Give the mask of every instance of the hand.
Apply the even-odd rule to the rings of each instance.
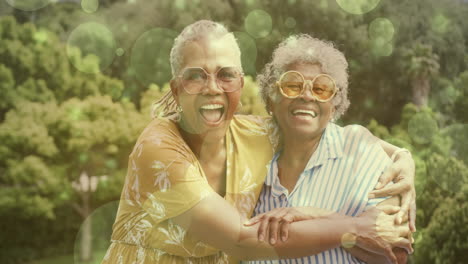
[[[406,238],[410,233],[410,231],[407,224],[399,225],[395,225],[395,215],[392,214],[399,212],[400,208],[396,206],[387,205],[380,208],[372,208],[362,214],[357,218],[358,222],[358,228],[356,236],[354,238],[354,243],[361,248],[374,253],[384,255],[393,263],[397,263],[397,258],[391,248],[398,247],[405,249],[408,253],[412,253],[413,251],[410,241]]]
[[[396,218],[397,223],[401,224],[405,215],[409,215],[409,226],[412,232],[416,232],[416,227],[415,223],[416,219],[416,193],[414,185],[415,171],[415,166],[414,161],[409,153],[402,152],[397,156],[398,158],[381,176],[378,183],[373,191],[369,195],[369,199],[377,197],[381,197],[401,195],[401,209]],[[388,183],[393,180],[395,184],[387,186]]]
[[[260,225],[258,229],[258,240],[263,241],[266,235],[270,236],[267,238],[271,245],[274,245],[278,240],[279,236],[284,243],[288,238],[288,231],[290,223],[305,220],[311,219],[315,218],[309,214],[302,212],[297,208],[292,208],[287,207],[283,208],[277,208],[265,213],[255,216],[248,221],[243,225],[250,226],[260,222]]]

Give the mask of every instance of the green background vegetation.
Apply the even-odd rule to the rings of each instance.
[[[342,9],[335,0],[257,0],[194,1],[182,0],[116,0],[51,3],[37,10],[25,11],[11,7],[12,0],[0,0],[0,263],[78,263],[85,253],[98,264],[107,247],[115,212],[127,166],[127,158],[139,134],[150,119],[150,106],[169,88],[167,83],[171,78],[168,53],[173,39],[183,27],[199,19],[210,19],[221,22],[236,33],[243,53],[243,66],[247,75],[242,100],[244,114],[266,114],[259,99],[255,76],[270,58],[273,48],[283,39],[291,34],[304,33],[332,41],[345,53],[350,65],[350,109],[339,122],[343,125],[353,123],[365,125],[376,135],[396,145],[410,149],[416,162],[417,214],[416,252],[410,259],[410,263],[464,263],[468,247],[468,54],[468,2],[459,0],[353,1],[378,3],[375,8],[364,14],[352,14]],[[19,7],[25,10],[45,1],[22,0]],[[92,252],[83,253],[80,242],[92,242]],[[92,232],[92,237],[81,236],[85,232]]]

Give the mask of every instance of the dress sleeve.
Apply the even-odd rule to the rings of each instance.
[[[129,158],[129,171],[127,175],[127,181],[124,188],[128,195],[127,196],[149,214],[156,224],[180,214],[191,208],[208,195],[213,192],[206,179],[198,162],[193,154],[183,140],[173,135],[158,135],[146,137],[138,142]]]

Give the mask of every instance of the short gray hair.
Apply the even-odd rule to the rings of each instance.
[[[286,71],[287,67],[295,63],[305,63],[316,64],[320,66],[323,72],[333,77],[339,90],[332,100],[332,102],[335,107],[334,120],[338,119],[348,108],[350,103],[348,97],[348,64],[342,52],[336,49],[332,43],[314,38],[306,34],[300,34],[289,37],[280,43],[273,53],[271,62],[267,64],[262,72],[257,77],[260,88],[261,96],[269,112],[270,103],[277,102],[279,94],[276,84],[282,73]]]
[[[207,36],[211,36],[220,38],[225,37],[231,38],[235,44],[236,52],[240,55],[240,49],[236,39],[232,33],[227,30],[225,26],[219,23],[208,20],[200,20],[185,27],[181,33],[177,37],[174,42],[173,46],[170,53],[170,61],[173,78],[177,75],[181,69],[180,68],[182,64],[182,51],[184,46],[189,42],[195,41]]]
[[[182,51],[185,45],[189,42],[196,41],[209,36],[217,38],[221,38],[226,37],[232,39],[233,43],[235,43],[234,47],[239,57],[239,62],[241,54],[239,46],[237,41],[233,34],[226,29],[226,27],[219,23],[208,20],[200,20],[185,27],[181,33],[176,38],[170,53],[170,61],[173,79],[179,74],[183,62]],[[160,116],[165,117],[169,117],[176,120],[180,118],[180,115],[177,111],[177,105],[171,91],[167,91],[158,101],[153,104],[151,112],[151,116],[155,118]]]

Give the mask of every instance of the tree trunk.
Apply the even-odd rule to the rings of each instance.
[[[83,192],[82,195],[83,201],[83,205],[82,209],[85,216],[83,217],[84,221],[82,226],[80,252],[80,257],[81,261],[90,261],[92,258],[92,221],[89,208],[90,208],[89,204],[90,192]]]
[[[430,92],[430,83],[429,78],[425,76],[420,76],[422,77],[417,77],[412,80],[413,99],[412,100],[414,104],[420,108],[423,106],[427,106]]]

